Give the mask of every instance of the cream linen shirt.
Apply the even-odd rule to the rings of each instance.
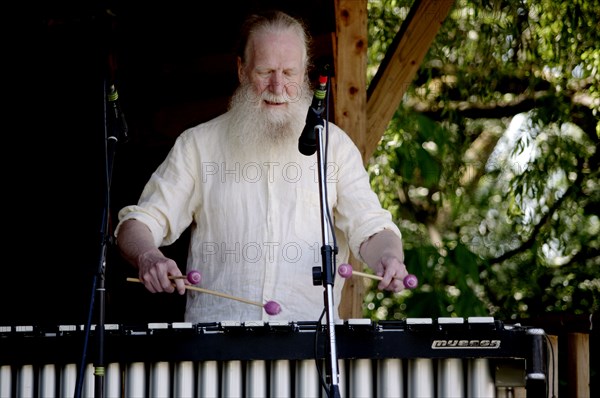
[[[282,308],[278,315],[270,316],[261,307],[209,294],[187,290],[185,321],[192,323],[230,321],[317,321],[325,307],[323,285],[313,286],[312,267],[321,267],[322,234],[317,155],[306,156],[298,152],[297,141],[262,151],[236,150],[240,155],[233,158],[228,132],[229,114],[225,113],[217,118],[184,131],[178,138],[166,158],[149,179],[137,204],[123,208],[119,213],[119,222],[134,218],[148,225],[158,247],[172,244],[191,224],[191,239],[187,262],[187,271],[196,270],[202,274],[201,287],[259,303],[275,300]],[[334,220],[338,248],[337,265],[348,261],[350,249],[358,259],[360,244],[378,231],[388,229],[400,234],[388,211],[382,208],[371,186],[359,152],[345,132],[330,122],[326,179],[328,201]],[[334,284],[334,317],[339,320],[338,311],[344,279],[338,275]]]

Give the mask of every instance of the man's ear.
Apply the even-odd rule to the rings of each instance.
[[[243,63],[242,59],[238,55],[237,60],[237,65],[238,79],[240,83],[244,80]]]

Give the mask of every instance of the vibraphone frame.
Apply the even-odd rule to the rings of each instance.
[[[340,362],[368,359],[373,362],[395,358],[400,360],[457,358],[464,360],[483,358],[514,368],[521,374],[528,397],[547,397],[546,366],[546,343],[543,329],[504,324],[489,317],[466,318],[457,318],[413,318],[401,321],[372,322],[365,319],[349,320],[336,325],[337,354]],[[323,360],[326,356],[324,325],[313,322],[265,323],[260,322],[222,322],[203,324],[180,323],[137,325],[105,325],[105,363],[171,363],[215,361],[284,361]],[[80,363],[84,334],[82,326],[65,325],[54,327],[12,326],[0,327],[0,370],[17,369],[25,364],[40,367],[49,364],[62,365]],[[94,334],[92,329],[89,354],[86,361],[89,365],[96,358]],[[348,383],[351,376],[347,374],[343,391],[352,391]],[[375,382],[372,387],[374,396],[379,396]],[[405,396],[410,396],[410,389],[404,385]],[[10,383],[16,383],[14,371]],[[4,381],[0,378],[0,393]]]

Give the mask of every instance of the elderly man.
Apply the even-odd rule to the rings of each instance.
[[[150,292],[187,292],[185,322],[203,322],[264,320],[316,321],[324,310],[322,288],[313,285],[312,268],[321,264],[321,219],[317,157],[299,154],[298,142],[313,95],[309,83],[307,70],[310,64],[308,34],[301,22],[282,12],[269,12],[249,17],[243,26],[237,65],[240,85],[232,97],[228,112],[181,133],[165,159],[148,181],[137,204],[121,209],[115,234],[121,254],[138,269],[139,279]],[[383,278],[377,287],[393,291],[404,289],[401,280],[407,275],[400,232],[372,190],[359,152],[348,136],[332,122],[326,125],[328,141],[326,186],[328,202],[334,224],[338,263],[347,261],[350,251]],[[186,289],[179,266],[161,252],[160,247],[173,243],[189,225],[192,229],[186,271],[200,271],[203,288],[256,303],[277,302],[282,310],[277,314],[270,314],[261,308],[234,299]],[[333,290],[334,304],[339,305],[344,280],[338,277]]]

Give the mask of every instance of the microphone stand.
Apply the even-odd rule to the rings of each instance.
[[[328,344],[328,355],[326,359],[328,367],[329,387],[328,396],[336,398],[340,397],[339,386],[339,374],[338,370],[336,342],[333,299],[334,269],[335,264],[334,257],[337,252],[337,248],[333,248],[330,242],[331,231],[328,214],[328,208],[326,191],[326,146],[323,137],[323,119],[319,117],[319,121],[314,127],[318,143],[317,150],[318,172],[321,214],[322,234],[323,246],[321,247],[322,265],[322,269],[319,273],[318,267],[313,268],[313,284],[317,286],[320,282],[325,286],[324,296],[324,300],[326,312],[326,328]]]
[[[100,236],[100,251],[97,272],[93,275],[92,289],[87,321],[85,327],[84,346],[76,383],[75,398],[81,397],[89,338],[96,293],[99,302],[97,310],[98,322],[95,329],[95,334],[97,341],[97,359],[94,365],[95,388],[94,398],[104,398],[105,376],[104,343],[105,333],[105,292],[105,274],[107,251],[108,244],[112,241],[109,229],[110,223],[110,190],[112,178],[112,173],[117,144],[120,136],[127,141],[127,126],[123,115],[118,106],[118,94],[114,85],[108,86],[105,78],[104,85],[104,124],[105,146],[105,204],[103,209]],[[107,109],[110,102],[112,112]]]

